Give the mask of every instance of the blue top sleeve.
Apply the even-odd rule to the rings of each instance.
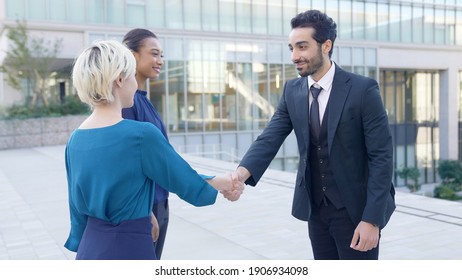
[[[142,167],[145,174],[154,181],[168,190],[177,194],[182,199],[196,206],[202,206],[209,205],[214,203],[218,192],[209,184],[179,155],[175,151],[171,146],[164,138],[159,130],[152,125],[146,123],[144,137],[141,148],[142,162]]]

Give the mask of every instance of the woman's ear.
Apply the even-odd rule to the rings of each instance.
[[[118,87],[122,87],[124,80],[122,76],[123,75],[119,75],[119,77],[117,78],[115,82]]]

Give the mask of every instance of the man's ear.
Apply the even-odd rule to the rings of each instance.
[[[332,41],[328,39],[328,40],[325,41],[322,45],[322,50],[324,54],[325,52],[325,54],[329,53],[332,48]]]

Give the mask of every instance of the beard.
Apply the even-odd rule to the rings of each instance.
[[[320,69],[324,66],[324,62],[321,49],[319,48],[317,55],[315,56],[310,60],[308,60],[304,58],[299,60],[300,61],[304,61],[305,63],[305,67],[296,69],[301,77],[306,77],[314,74]]]

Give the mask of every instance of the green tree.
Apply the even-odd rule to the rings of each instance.
[[[26,101],[31,107],[35,107],[40,99],[45,107],[48,107],[49,103],[47,99],[46,94],[48,83],[52,76],[53,65],[62,47],[62,39],[58,39],[53,41],[41,37],[39,38],[30,36],[27,27],[26,22],[17,21],[15,26],[6,25],[2,30],[0,35],[6,32],[6,36],[9,41],[9,45],[4,62],[0,67],[0,70],[7,74],[7,81],[9,85],[16,89],[21,90],[27,94],[27,88],[23,88],[22,80],[26,80],[32,91],[32,97],[29,102],[26,97]]]

